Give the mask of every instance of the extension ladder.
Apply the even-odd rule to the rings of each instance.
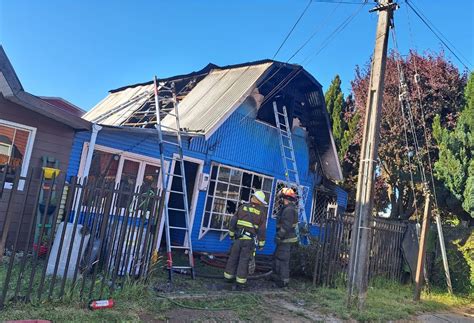
[[[156,128],[158,132],[159,148],[161,164],[160,170],[161,174],[162,190],[162,194],[165,194],[163,208],[165,235],[166,233],[167,263],[167,268],[169,272],[169,280],[172,281],[173,271],[190,271],[192,278],[195,279],[193,251],[191,239],[190,216],[184,162],[182,143],[182,131],[180,125],[179,115],[174,83],[168,88],[161,84],[158,90],[158,83],[155,76],[154,83],[154,101],[156,116]],[[179,250],[187,253],[188,259],[188,265],[184,266],[174,266],[173,259],[174,252]],[[182,197],[184,208],[175,208],[169,207],[169,196],[172,194]],[[175,120],[176,129],[162,125],[162,120],[167,116],[172,116]],[[163,135],[163,131],[172,132],[177,136],[177,141],[164,140]],[[176,243],[172,244],[171,237],[171,232],[183,235],[182,243]],[[173,213],[173,219],[180,223],[184,223],[184,225],[170,225],[170,219],[169,214],[171,210]],[[181,180],[181,186],[177,189],[173,189],[173,178],[177,178]],[[162,108],[161,104],[164,100],[171,103],[174,108]],[[168,91],[169,97],[160,99],[159,92],[164,92]],[[171,153],[171,157],[165,156],[165,146],[170,147]],[[176,166],[179,165],[181,173],[176,175]],[[166,168],[165,160],[168,164]],[[173,163],[175,166],[173,172]]]
[[[305,196],[303,188],[300,184],[299,175],[297,167],[293,144],[292,140],[291,131],[289,124],[287,111],[284,105],[279,109],[277,104],[274,100],[273,104],[276,126],[279,135],[280,149],[283,163],[285,170],[285,177],[288,185],[296,187],[298,196],[299,222],[307,226],[307,221],[305,209]]]

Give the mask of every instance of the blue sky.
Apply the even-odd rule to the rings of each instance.
[[[46,1],[0,0],[0,42],[4,47],[25,89],[36,95],[61,96],[87,111],[107,95],[108,90],[126,85],[151,80],[152,76],[165,77],[198,70],[210,62],[220,65],[232,64],[272,57],[285,36],[308,2],[307,0],[250,0],[228,1],[219,0],[127,1],[66,1],[52,0]],[[323,42],[343,20],[359,9],[359,5],[320,3],[314,0],[306,14],[276,59],[286,61],[316,29],[320,30],[313,39],[291,62],[300,64],[311,59],[305,66],[326,88],[336,73],[342,76],[344,93],[348,93],[355,66],[365,64],[372,53],[377,15],[368,11],[373,5],[366,5],[342,32],[337,34],[329,44],[320,51]],[[474,65],[474,1],[470,0],[411,0],[469,61]],[[412,12],[408,14],[406,6],[401,0],[401,8],[396,12],[395,21],[400,50],[404,55],[409,48],[438,51],[442,48],[440,43]],[[462,66],[447,52],[457,66]],[[411,22],[411,37],[407,23]],[[362,0],[347,0],[355,3]]]

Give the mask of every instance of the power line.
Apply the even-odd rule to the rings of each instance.
[[[298,24],[305,14],[309,8],[313,0],[309,0],[308,4],[306,6],[296,21],[293,26],[290,30],[281,44],[273,56],[272,59],[276,59],[275,58],[278,54]]]
[[[326,16],[326,19],[322,21],[311,35],[290,57],[287,61],[287,63],[292,59],[316,36],[322,29],[325,25],[326,21],[328,21],[337,10],[339,7],[341,3],[338,3],[338,4],[330,14]]]
[[[319,49],[314,53],[309,56],[303,61],[301,65],[302,65],[311,61],[321,53],[323,49],[325,49],[334,38],[344,30],[361,10],[366,3],[357,3],[362,5],[358,8],[351,14],[340,24],[336,28],[323,42]],[[261,104],[262,105],[268,102],[272,97],[278,93],[295,78],[305,69],[301,68],[288,79],[283,79],[271,92],[273,93],[267,95]]]
[[[455,57],[469,72],[471,70],[468,65],[472,65],[464,56],[460,51],[456,49],[448,39],[429,21],[429,19],[416,9],[414,7],[408,0],[405,0],[406,3],[415,14],[427,27],[436,37]],[[462,56],[465,60],[465,62],[456,54],[455,50],[459,52],[460,56]],[[452,49],[448,44],[449,42],[454,49]]]
[[[340,1],[322,0],[312,0],[315,2],[325,3],[340,4],[352,4],[356,5],[361,4],[365,5],[368,4],[367,1],[362,2],[350,1]]]

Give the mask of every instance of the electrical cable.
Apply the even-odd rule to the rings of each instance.
[[[436,209],[439,209],[438,199],[437,198],[436,187],[433,172],[433,167],[430,153],[429,148],[429,142],[427,133],[427,129],[425,119],[424,107],[422,99],[421,87],[419,83],[421,81],[417,65],[416,55],[413,55],[414,70],[415,72],[414,79],[417,91],[417,97],[423,123],[422,123],[424,135],[425,142],[427,147],[428,163],[430,174],[433,193]],[[407,15],[407,20],[410,38],[410,42],[414,45],[414,38],[409,14],[408,7],[406,7]]]
[[[436,29],[437,29],[433,24],[429,22],[428,18],[421,13],[421,10],[420,12],[407,0],[405,0],[406,3],[420,20],[424,23],[427,27],[445,47],[449,50],[462,65],[469,71],[471,70],[468,65],[472,66],[472,64],[466,59],[465,58],[463,54],[453,46],[451,42],[440,32],[435,30]],[[465,60],[465,62],[456,54],[455,50],[458,51],[460,56],[462,56]],[[451,44],[454,49],[453,49],[446,43],[451,43]]]
[[[275,58],[278,54],[290,36],[298,24],[305,14],[309,8],[313,0],[309,0],[308,4],[306,6],[296,21],[293,26],[287,34],[283,41],[273,56],[272,59],[276,59]]]
[[[318,51],[312,54],[305,59],[301,64],[302,65],[307,64],[320,54],[330,43],[333,39],[345,29],[355,17],[362,9],[366,3],[361,3],[363,4],[352,13],[340,24],[336,28],[323,42]],[[278,93],[304,70],[301,66],[294,75],[287,80],[284,79],[279,85],[272,89],[272,94],[267,94],[261,105],[263,105],[269,101],[272,97]]]

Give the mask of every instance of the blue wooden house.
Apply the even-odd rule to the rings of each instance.
[[[200,71],[159,80],[163,83],[173,83],[176,89],[182,128],[187,130],[184,143],[185,169],[190,209],[193,248],[197,251],[223,252],[228,250],[230,241],[227,235],[227,222],[241,201],[248,201],[253,190],[263,190],[267,196],[268,206],[267,243],[262,253],[273,253],[275,227],[276,193],[285,181],[284,169],[272,105],[273,101],[287,108],[301,184],[305,187],[305,203],[308,220],[312,225],[311,233],[318,234],[318,220],[330,209],[337,213],[343,211],[346,206],[347,194],[333,183],[342,178],[321,85],[306,71],[300,66],[267,60],[222,67],[210,64]],[[146,185],[159,188],[160,159],[154,109],[149,105],[153,92],[153,82],[147,82],[123,87],[112,91],[83,117],[94,124],[93,131],[77,133],[73,145],[68,172],[68,176],[105,176],[123,185]],[[170,165],[174,172],[181,172],[178,165]],[[175,197],[171,192],[168,203],[172,204]],[[171,131],[168,140],[174,140]],[[164,154],[172,154],[169,148]],[[171,213],[170,224],[174,220]]]

